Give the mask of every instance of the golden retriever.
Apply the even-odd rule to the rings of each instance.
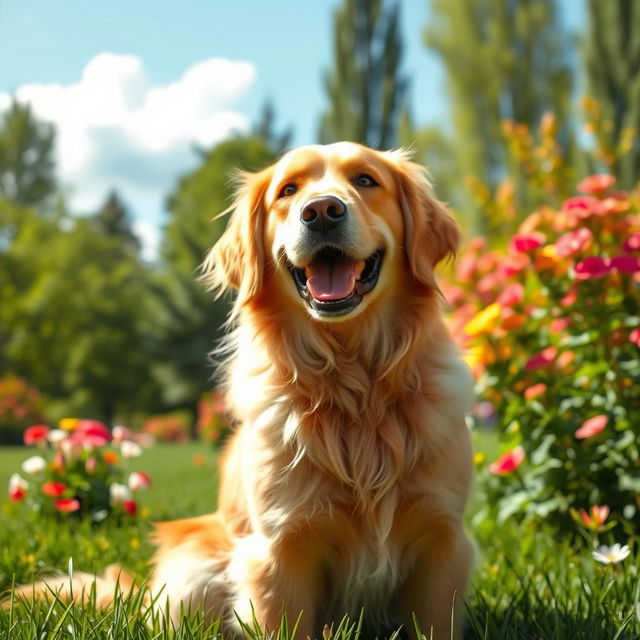
[[[234,614],[274,631],[285,613],[291,623],[300,616],[299,637],[319,638],[324,625],[364,611],[365,629],[380,634],[399,624],[412,631],[414,614],[427,638],[460,638],[463,598],[474,551],[461,523],[471,481],[472,455],[465,415],[473,399],[471,377],[441,320],[441,296],[433,273],[436,264],[456,251],[460,236],[456,223],[432,194],[425,172],[401,151],[379,152],[351,142],[293,149],[272,166],[256,174],[242,174],[227,228],[205,261],[205,278],[216,291],[237,290],[232,316],[234,328],[225,345],[226,398],[238,426],[223,455],[218,511],[211,515],[160,524],[154,535],[158,548],[150,591],[167,596],[172,617],[177,621],[182,607],[201,608],[207,616],[222,616],[230,629],[238,627]]]

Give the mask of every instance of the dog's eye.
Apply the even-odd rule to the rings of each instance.
[[[378,183],[370,175],[362,173],[358,176],[355,181],[356,186],[367,187],[371,187],[378,186]]]
[[[295,194],[298,190],[298,187],[292,183],[288,183],[281,189],[278,197],[281,198],[291,196]]]

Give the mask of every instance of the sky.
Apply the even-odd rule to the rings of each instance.
[[[319,118],[327,103],[322,78],[332,63],[332,15],[340,0],[275,0],[271,2],[256,0],[111,0],[107,2],[80,0],[0,0],[0,110],[6,108],[12,94],[31,103],[37,115],[55,122],[58,131],[56,154],[58,172],[73,211],[83,214],[97,209],[111,188],[116,188],[127,203],[149,258],[155,253],[161,224],[165,218],[164,201],[180,176],[196,167],[193,143],[206,147],[249,127],[255,122],[266,99],[271,99],[277,111],[277,129],[293,127],[292,145],[315,143]],[[410,106],[418,124],[449,124],[444,72],[436,57],[423,46],[422,34],[428,19],[428,0],[401,0],[402,29],[405,40],[404,71],[411,77]],[[567,25],[577,30],[584,21],[584,0],[560,2]]]

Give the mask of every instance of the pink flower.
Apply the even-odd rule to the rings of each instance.
[[[522,253],[516,253],[505,257],[501,262],[500,266],[504,276],[508,278],[518,274],[528,267],[529,263],[528,257]]]
[[[600,195],[612,186],[615,182],[615,177],[607,174],[597,174],[586,177],[577,186],[578,191],[592,195]]]
[[[579,514],[584,524],[591,529],[599,529],[605,522],[610,512],[609,506],[604,505],[595,505],[591,507],[589,515],[583,508],[579,509]]]
[[[49,428],[45,425],[34,425],[26,429],[23,435],[23,440],[26,445],[39,445],[44,446],[47,441],[47,435]]]
[[[622,249],[627,252],[640,251],[640,230],[631,234],[625,241],[623,245]]]
[[[128,480],[128,486],[131,491],[134,492],[138,490],[145,490],[149,488],[151,483],[149,477],[146,473],[137,471],[131,473]]]
[[[630,341],[637,346],[640,347],[640,328],[636,329],[634,329],[629,335],[629,341]]]
[[[517,252],[526,253],[535,250],[546,243],[546,236],[539,232],[534,232],[524,235],[515,235],[511,241],[511,248]]]
[[[67,487],[65,484],[57,482],[47,482],[42,485],[42,492],[46,495],[52,497],[58,497],[63,494]]]
[[[560,301],[560,305],[564,307],[569,307],[573,305],[577,300],[577,294],[575,289],[571,289]]]
[[[579,439],[583,439],[591,437],[603,430],[608,425],[608,417],[605,415],[599,415],[586,420],[575,432],[575,437]]]
[[[587,219],[593,215],[601,215],[602,209],[600,201],[596,198],[589,196],[577,196],[565,200],[563,204],[563,210],[575,222],[579,220]]]
[[[522,284],[518,283],[513,283],[508,285],[497,298],[497,302],[503,307],[512,307],[521,302],[524,298],[524,288]]]
[[[79,420],[72,435],[67,440],[74,444],[80,444],[90,448],[96,448],[106,445],[111,439],[111,435],[108,429],[102,422],[95,420]]]
[[[550,323],[549,328],[550,332],[557,335],[561,333],[568,327],[570,323],[567,318],[554,318]]]
[[[501,475],[505,475],[509,474],[519,467],[525,458],[524,450],[520,447],[517,447],[509,452],[507,452],[501,455],[496,462],[492,463],[489,467],[489,471],[494,474]]]
[[[581,280],[594,279],[602,277],[608,274],[611,270],[610,261],[597,256],[591,256],[593,257],[588,257],[574,266],[575,275],[576,279]]]
[[[610,268],[616,270],[621,273],[634,273],[640,271],[640,257],[622,255],[611,258],[610,263]]]
[[[584,227],[575,230],[562,235],[556,240],[555,247],[557,256],[561,258],[568,257],[586,249],[589,245],[592,238],[592,234],[590,230]]]
[[[552,365],[556,357],[558,350],[556,347],[548,347],[541,352],[531,357],[525,364],[525,370],[534,370]]]
[[[80,504],[78,500],[74,498],[66,498],[55,501],[54,506],[58,511],[67,513],[76,511],[80,509]]]

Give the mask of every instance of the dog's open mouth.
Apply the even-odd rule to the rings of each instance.
[[[337,316],[346,314],[359,305],[365,295],[376,286],[384,253],[381,248],[366,259],[356,259],[332,247],[326,247],[318,252],[306,267],[299,268],[288,262],[288,266],[300,296],[306,301],[309,306],[321,315]]]

